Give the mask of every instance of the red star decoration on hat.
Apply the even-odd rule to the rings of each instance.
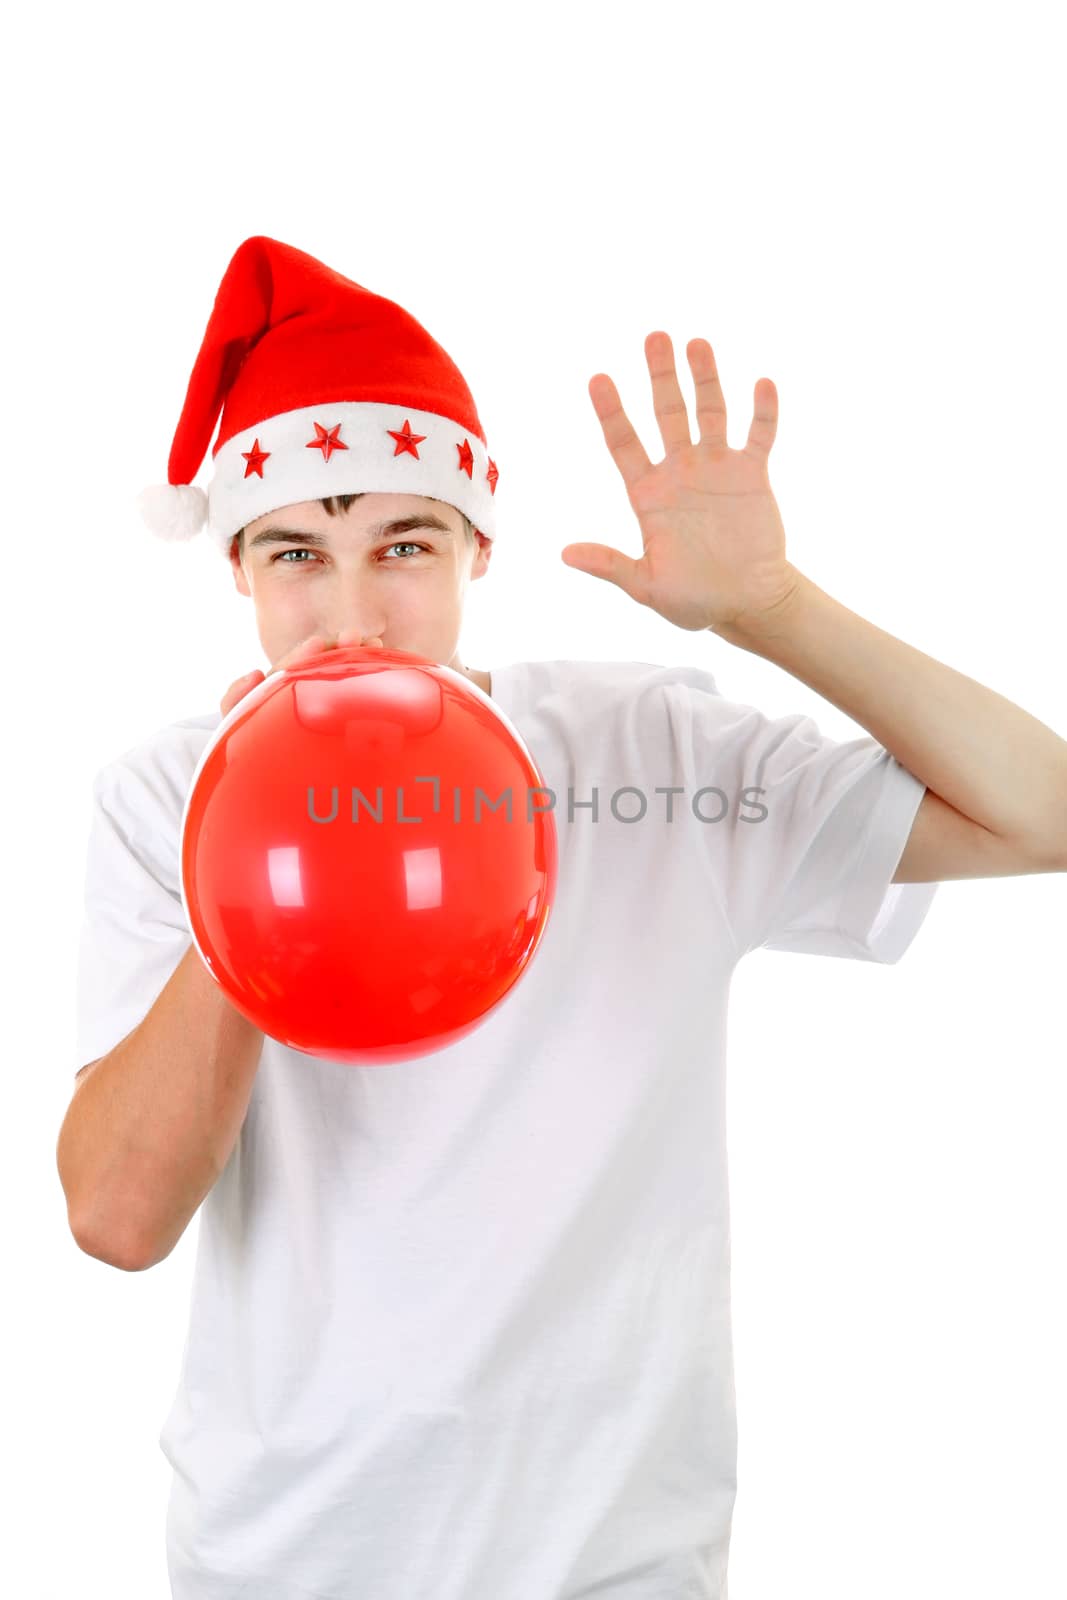
[[[489,458],[489,466],[486,477],[491,489],[491,493],[495,495],[495,489],[498,478],[498,470],[491,457]]]
[[[271,452],[262,452],[259,447],[258,437],[254,442],[251,452],[240,452],[247,463],[244,475],[247,479],[254,471],[262,480],[263,476],[262,463],[270,457]]]
[[[403,431],[386,430],[396,442],[395,456],[405,452],[412,454],[416,459],[420,459],[418,455],[417,444],[423,442],[427,436],[417,436],[412,433],[409,420],[405,419]]]
[[[458,469],[466,471],[468,478],[472,477],[473,455],[468,439],[464,439],[462,446],[456,445],[459,455]]]
[[[327,463],[333,450],[347,450],[348,446],[337,438],[342,424],[335,425],[332,429],[328,429],[316,421],[313,424],[317,437],[307,443],[307,448],[320,448],[323,454],[323,458]]]

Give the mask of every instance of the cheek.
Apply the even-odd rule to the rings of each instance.
[[[294,575],[276,572],[268,575],[262,586],[262,599],[266,607],[280,614],[308,608],[316,591],[314,585]]]
[[[261,631],[274,640],[303,638],[318,629],[317,611],[321,608],[321,601],[316,601],[312,588],[296,583],[288,584],[267,582],[260,586],[256,596],[257,620]]]

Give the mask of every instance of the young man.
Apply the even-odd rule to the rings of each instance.
[[[1017,706],[851,614],[789,564],[766,466],[777,420],[774,386],[763,379],[746,448],[731,451],[710,345],[690,343],[701,440],[692,444],[668,338],[656,333],[645,344],[666,458],[651,466],[604,374],[590,392],[643,533],[640,560],[591,544],[566,547],[565,564],[609,581],[685,629],[701,629],[776,661],[868,728],[869,736],[834,743],[802,714],[773,719],[721,695],[709,670],[627,661],[536,661],[470,672],[457,655],[464,589],[489,566],[496,473],[467,387],[447,356],[406,312],[277,241],[254,237],[237,250],[219,291],[170,456],[170,485],[148,500],[157,531],[189,536],[204,520],[248,597],[273,671],[305,651],[349,640],[422,653],[467,674],[521,732],[556,799],[560,877],[551,919],[522,985],[461,1044],[395,1067],[358,1068],[299,1055],[260,1033],[227,1002],[193,950],[179,891],[178,831],[190,778],[220,714],[176,722],[105,765],[95,779],[78,996],[77,1087],[57,1152],[73,1232],[83,1250],[131,1271],[161,1262],[200,1209],[193,1303],[181,1379],[159,1442],[175,1471],[166,1531],[175,1597],[361,1600],[641,1600],[724,1596],[736,1478],[724,1050],[729,982],[739,959],[760,947],[894,964],[914,939],[942,879],[1066,869],[1067,743]],[[191,486],[223,407],[208,501]],[[251,686],[248,678],[226,691],[224,712]]]

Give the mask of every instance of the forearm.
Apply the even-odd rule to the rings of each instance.
[[[71,1100],[57,1143],[57,1163],[75,1236],[86,1252],[131,1268],[151,1265],[167,1256],[228,1161],[246,1114],[265,1036],[230,1004],[191,945],[142,1023],[90,1072]]]
[[[766,618],[756,633],[714,629],[728,641],[778,664],[849,715],[929,788],[963,814],[1001,836],[1062,855],[1067,849],[1067,740],[1008,699],[868,622],[801,575],[794,600],[776,618]]]

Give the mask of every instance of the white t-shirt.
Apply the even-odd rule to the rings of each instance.
[[[191,1315],[178,1389],[159,1441],[174,1473],[166,1527],[175,1600],[580,1600],[724,1600],[736,1474],[724,1061],[729,984],[737,959],[756,947],[895,963],[912,941],[939,885],[891,884],[925,787],[871,737],[833,742],[804,714],[773,719],[721,696],[710,671],[637,662],[537,661],[492,670],[493,699],[521,734],[554,795],[559,855],[557,894],[542,940],[520,982],[476,1032],[451,1047],[398,1065],[349,1066],[298,1053],[266,1037],[247,1115],[230,1160],[200,1208]],[[76,1068],[108,1051],[143,1018],[192,941],[179,893],[178,828],[193,771],[221,716],[217,712],[170,724],[102,768],[95,779],[78,988]]]

